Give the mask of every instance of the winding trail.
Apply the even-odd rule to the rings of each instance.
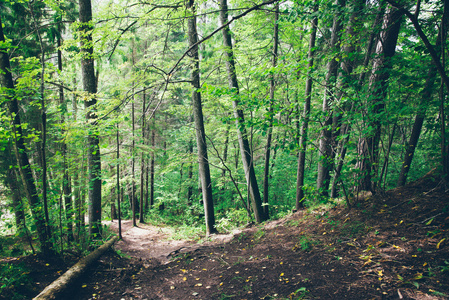
[[[145,260],[154,259],[163,264],[169,262],[171,257],[180,253],[190,252],[203,247],[220,243],[225,243],[231,240],[237,232],[229,234],[216,234],[209,236],[206,242],[199,244],[193,241],[185,240],[177,240],[171,239],[174,233],[174,229],[167,227],[158,227],[147,224],[140,224],[136,227],[132,226],[132,220],[124,220],[122,223],[122,240],[116,242],[114,247],[121,252],[134,258]],[[108,222],[104,224],[108,226],[115,232],[118,232],[118,221]]]

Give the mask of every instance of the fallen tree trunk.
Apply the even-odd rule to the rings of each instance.
[[[107,250],[118,240],[118,236],[114,236],[114,237],[94,251],[82,259],[72,267],[56,280],[44,289],[40,294],[36,296],[33,300],[38,300],[57,299],[60,294],[65,290],[74,282],[79,278],[81,274]]]

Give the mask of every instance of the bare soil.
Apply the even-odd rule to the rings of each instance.
[[[449,299],[449,200],[448,187],[440,180],[428,175],[415,183],[380,194],[353,201],[351,210],[339,205],[326,210],[300,211],[283,219],[244,229],[233,235],[215,235],[210,237],[207,242],[200,244],[189,241],[174,241],[168,239],[172,229],[155,227],[143,224],[133,228],[129,221],[124,222],[123,240],[115,244],[115,248],[103,256],[64,299],[280,299]]]

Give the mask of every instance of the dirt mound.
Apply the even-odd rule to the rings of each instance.
[[[413,184],[352,202],[354,206],[351,210],[337,205],[332,208],[301,211],[283,219],[245,229],[235,235],[218,235],[207,243],[197,244],[190,241],[174,241],[167,238],[172,234],[171,229],[144,225],[134,229],[129,221],[124,222],[124,239],[115,246],[117,250],[132,257],[119,256],[114,250],[103,256],[95,266],[69,294],[66,299],[445,299],[449,298],[449,241],[448,237],[449,221],[449,196],[445,184],[431,174]]]
[[[351,210],[337,206],[329,210],[302,211],[283,219],[245,229],[228,243],[204,245],[187,245],[184,252],[176,252],[169,263],[160,264],[156,258],[129,259],[119,258],[113,253],[103,258],[93,274],[85,279],[85,286],[74,299],[387,299],[446,299],[449,294],[449,271],[447,235],[449,211],[448,195],[443,184],[430,176],[408,186],[357,201]],[[117,262],[122,262],[122,267],[116,268]],[[108,272],[109,266],[115,266]]]

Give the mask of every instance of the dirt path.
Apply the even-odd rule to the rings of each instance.
[[[187,240],[174,240],[170,238],[174,233],[172,228],[157,227],[149,224],[140,224],[136,227],[132,227],[132,220],[122,221],[122,235],[123,239],[119,241],[115,244],[115,248],[125,254],[137,259],[146,260],[154,259],[163,264],[167,263],[173,255],[189,252],[200,248],[206,246],[229,242],[237,232],[230,234],[219,234],[210,236],[208,241],[200,244]],[[105,225],[109,226],[114,232],[118,232],[118,221],[106,222]]]

